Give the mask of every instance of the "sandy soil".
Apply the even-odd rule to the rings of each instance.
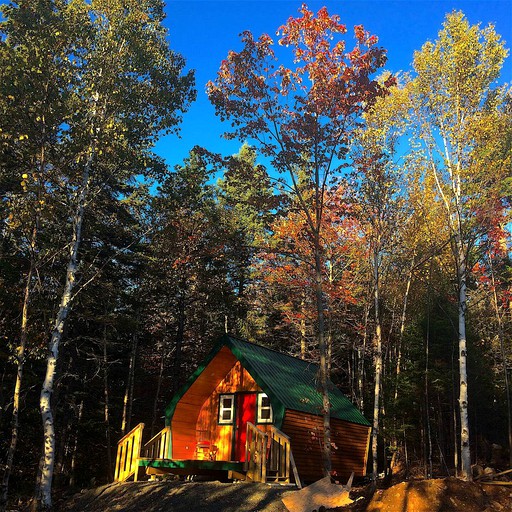
[[[484,485],[479,483],[465,482],[452,477],[444,479],[418,480],[400,483],[385,490],[377,490],[369,504],[366,508],[366,512],[507,512],[512,511],[512,487]]]

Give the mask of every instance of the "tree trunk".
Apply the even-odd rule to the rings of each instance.
[[[130,429],[133,398],[133,393],[135,372],[136,354],[137,352],[138,338],[136,330],[132,335],[131,351],[130,355],[128,377],[123,402],[123,409],[121,429],[123,435],[127,433]]]
[[[306,335],[306,318],[305,305],[305,301],[304,296],[301,301],[301,306],[300,313],[301,311],[300,328],[300,356],[303,361],[306,357],[307,348]]]
[[[379,253],[375,248],[373,256],[374,300],[375,330],[375,377],[374,398],[373,419],[372,442],[372,458],[373,462],[372,479],[375,483],[378,473],[378,445],[379,423],[380,397],[382,369],[382,335],[380,319],[380,312],[379,303],[380,299],[379,268]]]
[[[70,487],[74,487],[76,484],[76,463],[78,447],[78,435],[79,429],[83,414],[84,403],[82,399],[78,407],[77,423],[76,421],[75,431],[73,439],[73,446],[71,458],[70,471]]]
[[[324,302],[322,271],[322,262],[319,236],[316,232],[315,237],[314,258],[315,256],[315,291],[317,307],[318,323],[318,343],[320,358],[319,381],[322,398],[323,428],[323,435],[322,458],[324,476],[330,476],[332,467],[331,454],[331,437],[330,414],[330,403],[328,391],[328,381],[329,377],[328,370],[329,366],[327,348],[325,337]]]
[[[472,481],[471,463],[470,440],[468,409],[467,356],[466,323],[465,324],[466,304],[466,288],[467,266],[465,253],[459,230],[455,237],[455,241],[457,253],[457,273],[459,292],[458,324],[459,328],[458,342],[459,348],[459,403],[461,438],[461,475],[463,480]]]
[[[107,467],[107,478],[109,483],[113,481],[112,450],[111,442],[110,419],[109,394],[108,369],[107,339],[107,324],[104,325],[103,346],[103,368],[104,390],[104,415],[106,443]]]
[[[398,397],[398,381],[401,370],[402,349],[403,337],[405,329],[406,318],[408,299],[412,279],[413,271],[415,263],[415,256],[413,256],[411,262],[411,266],[409,270],[404,299],[401,319],[399,336],[397,357],[395,389],[394,398],[395,403]]]
[[[501,317],[499,308],[498,299],[496,291],[496,286],[492,258],[491,254],[489,252],[488,257],[490,266],[492,283],[494,305],[498,327],[498,333],[502,363],[503,367],[504,381],[507,403],[508,434],[509,452],[509,464],[512,469],[512,409],[510,388],[507,367],[507,359],[504,344],[504,337],[502,317]]]
[[[155,427],[158,413],[158,409],[159,399],[164,370],[165,364],[165,347],[163,343],[162,345],[160,363],[159,372],[154,402],[153,409],[153,414],[150,432],[151,438],[155,435]]]
[[[364,321],[364,330],[362,343],[362,347],[358,348],[357,355],[358,353],[358,382],[359,404],[359,408],[361,412],[364,412],[364,398],[365,376],[365,364],[366,347],[368,335],[368,323],[370,311],[370,303],[368,300],[365,306]]]
[[[181,360],[183,343],[184,339],[185,325],[186,318],[185,317],[185,298],[182,291],[182,295],[179,297],[178,310],[177,331],[175,343],[175,352],[173,366],[173,382],[172,389],[174,395],[177,392],[181,383]]]
[[[409,271],[405,290],[400,323],[399,340],[398,339],[397,356],[395,379],[393,418],[393,436],[392,445],[396,451],[398,448],[397,423],[396,414],[396,407],[398,399],[398,393],[399,381],[401,369],[402,353],[403,337],[405,330],[408,300],[412,279],[413,271],[415,263],[415,255],[413,255]]]
[[[455,476],[458,477],[459,471],[459,454],[458,431],[457,415],[456,396],[457,391],[456,389],[455,366],[456,365],[455,358],[455,342],[452,345],[451,369],[452,379],[452,395],[451,399],[452,405],[452,414],[453,438],[454,462]]]
[[[19,429],[19,414],[20,398],[25,358],[25,353],[28,336],[28,313],[31,294],[32,278],[35,268],[35,256],[33,252],[35,248],[38,229],[37,219],[33,227],[31,238],[31,243],[30,264],[26,279],[22,311],[20,335],[20,341],[16,350],[17,370],[13,401],[11,440],[7,453],[7,457],[2,482],[0,489],[0,511],[4,511],[7,505],[9,482],[13,464],[18,439]]]
[[[42,510],[50,510],[52,505],[51,492],[55,458],[55,428],[51,402],[51,398],[54,388],[59,347],[68,315],[71,307],[72,293],[74,287],[78,263],[77,259],[81,240],[81,233],[85,210],[85,202],[88,194],[91,169],[94,157],[94,150],[91,150],[84,171],[77,209],[73,221],[73,234],[69,259],[67,267],[65,284],[50,340],[46,373],[40,396],[40,404],[44,433],[44,450],[41,467],[41,475],[37,499]]]
[[[428,281],[427,304],[427,324],[426,329],[427,329],[425,341],[425,379],[424,383],[425,387],[425,412],[428,448],[426,465],[427,469],[426,474],[426,478],[432,478],[433,467],[432,466],[432,441],[431,424],[429,406],[429,360],[430,338],[430,299],[431,281],[432,265],[430,265]]]

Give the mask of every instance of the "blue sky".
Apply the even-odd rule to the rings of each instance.
[[[266,33],[273,37],[277,29],[291,16],[296,16],[302,2],[287,0],[261,1],[249,0],[168,0],[166,8],[166,24],[169,29],[171,47],[187,59],[187,68],[196,70],[197,100],[185,116],[181,129],[181,139],[175,136],[168,136],[161,139],[155,151],[163,157],[171,168],[181,163],[195,144],[226,155],[236,153],[241,145],[238,141],[226,141],[220,137],[227,128],[216,117],[205,93],[205,83],[215,78],[221,60],[225,58],[229,50],[241,50],[239,35],[243,30],[249,30],[256,36]],[[491,21],[507,43],[507,48],[512,48],[512,0],[467,0],[461,1],[429,0],[364,0],[327,1],[321,2],[307,2],[310,9],[316,11],[325,5],[331,14],[338,14],[348,29],[347,35],[348,47],[352,36],[352,27],[357,24],[363,24],[367,30],[379,37],[379,44],[388,50],[388,62],[385,68],[391,71],[410,70],[414,50],[420,49],[423,43],[436,38],[446,13],[454,10],[463,10],[472,25],[479,22],[486,26]],[[512,82],[512,57],[508,56],[501,81]]]

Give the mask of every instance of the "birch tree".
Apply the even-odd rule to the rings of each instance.
[[[65,326],[72,304],[79,266],[79,253],[85,216],[99,191],[106,189],[114,191],[116,183],[127,182],[139,173],[148,173],[143,160],[152,158],[151,147],[160,133],[176,130],[183,112],[194,97],[192,73],[183,76],[184,58],[171,51],[166,40],[166,32],[162,25],[164,4],[158,0],[134,1],[98,1],[50,2],[52,9],[61,11],[63,16],[81,20],[75,25],[78,33],[69,50],[73,78],[68,87],[60,92],[71,107],[72,114],[66,124],[67,130],[60,142],[60,155],[55,165],[59,167],[63,177],[61,184],[66,190],[72,230],[69,242],[68,259],[63,288],[49,343],[46,372],[40,396],[40,404],[44,433],[44,452],[40,466],[40,479],[37,498],[43,510],[51,509],[51,489],[55,457],[55,432],[51,400],[56,374],[59,349]],[[12,8],[21,10],[25,5]]]
[[[34,339],[30,340],[31,307],[35,274],[41,270],[41,263],[47,252],[39,240],[47,225],[51,223],[56,201],[59,196],[57,175],[50,167],[52,149],[57,143],[62,133],[62,126],[69,112],[66,103],[58,93],[66,89],[69,79],[69,68],[67,61],[69,46],[67,38],[59,36],[70,29],[69,21],[53,8],[52,2],[38,1],[20,9],[10,5],[1,6],[5,20],[1,25],[0,62],[1,103],[0,140],[0,155],[3,171],[2,188],[3,204],[7,206],[5,230],[15,242],[16,251],[27,263],[24,269],[21,314],[19,333],[15,338],[14,357],[17,369],[12,402],[11,440],[7,453],[5,468],[0,488],[0,511],[6,506],[10,478],[19,437],[19,411],[27,349],[34,349]]]
[[[485,228],[488,216],[484,213],[492,208],[497,186],[501,184],[503,176],[489,174],[483,169],[475,165],[475,132],[485,104],[492,94],[492,86],[498,77],[507,53],[503,42],[491,24],[483,29],[476,25],[471,26],[461,11],[448,14],[435,42],[427,42],[414,56],[414,68],[417,74],[414,83],[415,115],[418,121],[418,136],[421,143],[428,173],[432,176],[438,197],[444,208],[446,223],[449,229],[457,287],[458,303],[459,414],[460,418],[461,474],[463,479],[472,480],[468,404],[467,344],[466,333],[467,287],[470,270],[471,252]]]

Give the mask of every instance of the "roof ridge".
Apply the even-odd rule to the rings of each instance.
[[[318,368],[319,364],[312,361],[305,360],[300,358],[278,350],[246,340],[233,336],[229,334],[226,334],[227,337],[233,340],[258,347],[271,352],[293,359],[302,364],[310,366],[312,365]]]

